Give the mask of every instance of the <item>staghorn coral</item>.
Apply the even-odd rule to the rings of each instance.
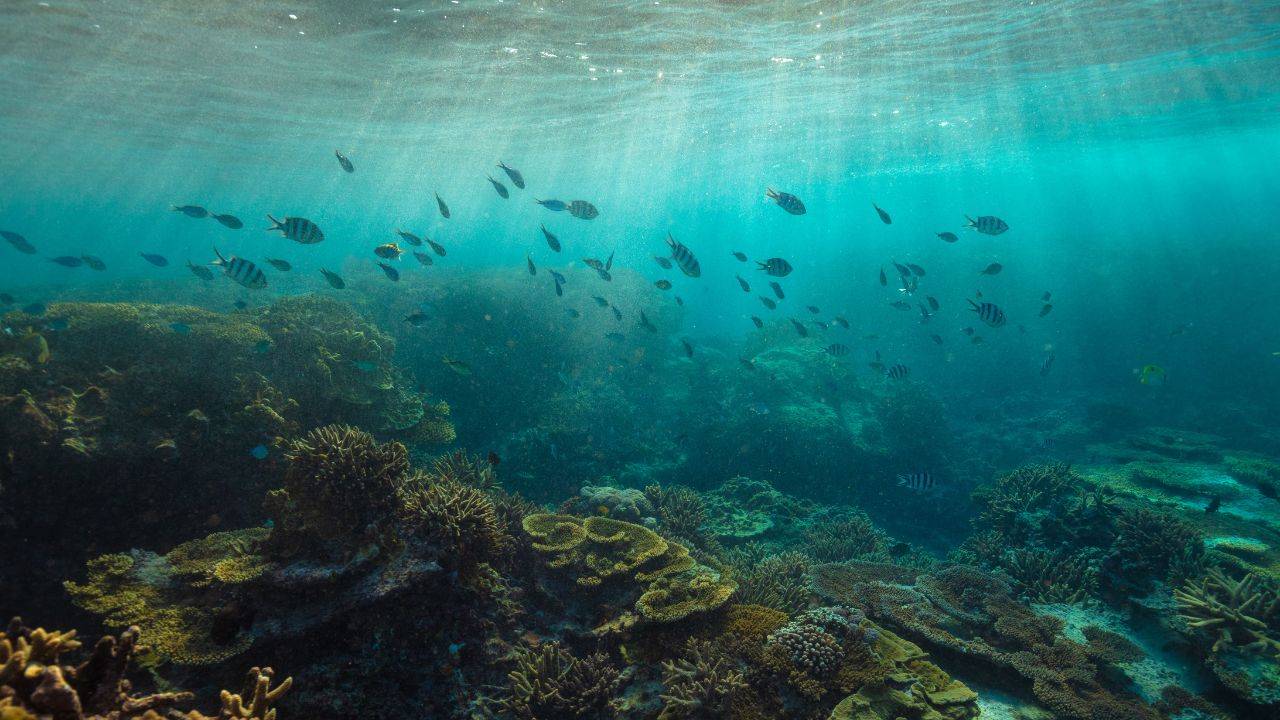
[[[667,534],[694,542],[701,545],[703,541],[702,527],[707,518],[705,503],[697,492],[688,487],[676,486],[665,488],[655,484],[645,488],[645,495],[655,507],[661,529]]]
[[[664,692],[659,696],[664,704],[657,720],[678,720],[685,718],[720,717],[727,712],[736,695],[747,687],[742,670],[737,663],[725,654],[716,650],[712,643],[691,638],[686,641],[683,654],[679,659],[662,662]]]
[[[736,584],[712,570],[699,565],[682,545],[669,541],[645,527],[605,517],[594,516],[583,519],[568,515],[535,514],[524,518],[523,527],[533,539],[532,548],[549,555],[548,568],[570,571],[577,586],[590,589],[619,585],[640,591],[633,605],[643,618],[659,623],[672,622],[693,614],[714,609],[725,603],[736,588]]]
[[[471,486],[484,491],[497,490],[501,486],[492,464],[478,455],[470,455],[465,451],[460,449],[433,459],[432,474],[441,481]]]
[[[409,470],[408,452],[404,445],[397,442],[378,444],[370,434],[350,426],[328,425],[314,430],[290,444],[287,457],[289,463],[284,480],[284,489],[273,496],[272,502],[278,513],[273,541],[276,546],[305,543],[304,538],[325,542],[366,534],[371,528],[388,520],[400,504],[398,495],[406,480]]]
[[[503,716],[529,720],[554,720],[601,717],[615,707],[613,697],[620,683],[619,672],[602,653],[580,659],[555,643],[549,643],[536,650],[523,650],[516,655],[517,668],[509,673],[505,695],[493,703]]]
[[[1006,552],[999,565],[1013,581],[1013,585],[1020,597],[1030,602],[1045,603],[1078,603],[1090,596],[1097,588],[1097,572],[1086,557],[1080,554],[1051,553],[1047,551],[1021,548]]]
[[[774,555],[769,555],[756,562],[740,562],[733,565],[739,588],[736,598],[739,603],[765,606],[788,613],[797,613],[807,608],[809,604],[808,574],[811,563],[807,556],[793,551]]]
[[[1143,508],[1132,508],[1121,513],[1117,520],[1118,533],[1102,565],[1105,579],[1110,585],[1139,592],[1148,592],[1153,581],[1163,579],[1174,566],[1192,562],[1204,553],[1204,543],[1200,532],[1187,523],[1173,516]]]
[[[993,484],[982,487],[974,494],[975,499],[984,507],[974,525],[995,530],[1014,542],[1023,542],[1029,533],[1028,516],[1046,510],[1080,484],[1078,476],[1073,473],[1069,464],[1048,464],[1026,465],[998,477]]]
[[[440,561],[445,569],[462,571],[469,574],[483,563],[496,564],[511,545],[511,539],[498,516],[494,501],[478,487],[451,479],[438,479],[419,475],[407,481],[408,490],[404,491],[404,512],[416,536],[432,541],[438,545]]]
[[[1178,609],[1178,616],[1192,633],[1213,639],[1210,653],[1236,648],[1251,652],[1280,654],[1280,631],[1277,612],[1280,607],[1280,595],[1265,582],[1260,582],[1256,575],[1250,573],[1239,580],[1232,579],[1219,570],[1212,569],[1197,583],[1189,583],[1173,593]]]
[[[175,720],[214,720],[196,711],[180,712],[174,707],[190,702],[194,695],[183,691],[134,696],[131,684],[126,678],[129,665],[140,649],[138,627],[129,628],[117,637],[107,636],[100,638],[87,659],[79,665],[61,664],[62,656],[80,649],[74,632],[61,633],[27,629],[16,617],[0,635],[0,719],[9,720],[160,720],[162,711]],[[273,690],[269,688],[270,669],[253,668],[249,678],[256,679],[250,704],[245,708],[241,696],[222,691],[222,709],[215,720],[274,720],[277,714],[269,706],[287,692],[293,681],[288,678]]]

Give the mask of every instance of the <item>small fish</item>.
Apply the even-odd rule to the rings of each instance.
[[[959,238],[955,233],[947,231],[943,231],[945,232],[936,233],[937,237],[938,237],[948,243],[953,243],[957,242]]]
[[[999,218],[994,216],[981,216],[976,219],[970,217],[966,215],[967,227],[977,230],[980,233],[990,235],[998,235],[1010,229],[1006,222]]]
[[[501,463],[501,459],[497,453],[493,451],[489,451],[487,455],[487,461],[490,466],[496,466]],[[456,649],[450,651],[456,653]]]
[[[492,185],[499,196],[504,199],[509,199],[509,191],[503,184],[491,177],[486,177]]]
[[[86,266],[95,271],[106,271],[106,265],[104,261],[96,256],[86,255],[82,255],[81,258]]]
[[[1048,290],[1042,294],[1042,302],[1049,303],[1051,299],[1051,294]]]
[[[933,334],[929,337],[936,343],[934,344],[942,345],[943,341],[942,337],[936,334]]]
[[[654,255],[653,258],[660,267],[664,269],[672,269],[672,263],[670,259],[663,257]]]
[[[343,154],[339,151],[335,149],[334,154],[342,169],[348,173],[354,173],[355,169],[353,163]]]
[[[450,218],[451,214],[449,209],[445,202],[441,199],[438,192],[434,194],[437,201],[438,209],[443,218],[448,219]]]
[[[901,278],[901,287],[899,292],[905,295],[910,296],[914,294],[918,288],[918,278],[905,276]]]
[[[785,294],[781,286],[778,282],[774,281],[770,281],[769,285],[772,290],[777,298],[777,299],[781,300],[785,299]]]
[[[171,210],[183,213],[189,217],[197,219],[202,219],[208,217],[209,211],[203,207],[192,205],[185,205],[183,206],[171,206]]]
[[[344,289],[346,286],[345,282],[341,276],[331,271],[322,268],[320,271],[330,286],[335,289]]]
[[[682,306],[684,305],[684,302],[680,296],[676,295],[674,298],[677,305]]]
[[[747,281],[742,278],[738,275],[734,275],[738,283],[743,292],[750,293],[750,286]]]
[[[606,271],[611,270],[612,264],[614,258],[615,252],[611,252],[607,260],[603,269]]]
[[[47,330],[60,332],[67,329],[70,325],[70,320],[64,317],[62,318],[55,318],[48,321],[45,326]]]
[[[267,258],[265,261],[278,271],[285,272],[291,271],[292,266],[287,260],[272,258]]]
[[[841,343],[833,343],[825,348],[825,351],[830,355],[837,357],[842,357],[848,355],[850,351],[849,347]]]
[[[301,244],[315,244],[324,241],[324,234],[316,224],[306,218],[292,217],[285,216],[284,220],[278,220],[268,213],[267,218],[273,224],[267,231],[280,231],[285,238]]]
[[[1040,317],[1044,317],[1050,313],[1053,309],[1053,305],[1045,303],[1037,315]]]
[[[548,269],[548,271],[553,277],[554,281],[562,285],[565,284],[566,280],[564,276],[557,271]]]
[[[559,212],[566,209],[566,203],[558,200],[539,200],[535,199],[536,203],[554,212]]]
[[[521,172],[511,167],[500,161],[497,166],[503,170],[515,186],[519,189],[525,189],[525,181]]]
[[[681,338],[680,341],[685,351],[687,357],[692,357],[694,353],[694,347],[687,338]]]
[[[768,275],[776,277],[785,277],[791,273],[793,269],[791,265],[784,258],[771,258],[764,262],[757,261],[758,269],[765,270]]]
[[[932,316],[927,308],[922,304],[918,305],[921,314],[921,318],[920,320],[921,324],[928,323],[931,319]]]
[[[776,302],[772,299],[765,296],[759,296],[759,298],[766,308],[770,310],[775,310],[777,306]]]
[[[560,280],[556,280],[555,281],[553,277],[554,283],[554,287],[557,297],[563,297],[563,284]]]
[[[399,237],[413,246],[420,246],[423,244],[422,239],[415,234],[398,229],[394,231]]]
[[[429,320],[429,316],[424,312],[420,310],[417,310],[405,317],[404,321],[415,327],[421,327]]]
[[[843,329],[848,329],[850,326],[849,322],[842,316],[837,315],[833,319],[836,324],[840,325]]]
[[[243,228],[243,222],[236,216],[229,214],[212,214],[212,217],[221,224],[229,229],[238,230]]]
[[[905,487],[913,491],[923,491],[932,489],[936,483],[931,473],[927,472],[916,472],[914,473],[902,474],[897,476],[897,482],[898,486]]]
[[[78,256],[59,256],[51,259],[51,262],[60,266],[70,268],[76,268],[81,267],[84,263],[83,259]]]
[[[933,311],[938,311],[940,307],[940,304],[937,299],[931,296],[926,296],[926,300]]]
[[[978,274],[993,276],[998,274],[1002,271],[1003,267],[1000,263],[991,263]]]
[[[892,379],[898,380],[906,378],[911,373],[908,367],[902,364],[896,364],[885,369],[885,374]]]
[[[578,319],[581,315],[580,311],[574,308],[566,308],[565,313],[571,318]]]
[[[1159,366],[1150,364],[1142,367],[1138,372],[1139,378],[1139,382],[1144,385],[1164,385],[1167,379],[1167,374],[1165,370]]]
[[[371,373],[377,369],[377,364],[372,361],[366,360],[360,360],[356,361],[353,361],[352,365],[358,370],[365,373]]]
[[[468,364],[462,361],[445,356],[442,356],[442,362],[457,374],[465,376],[472,374],[472,370]]]
[[[699,277],[701,273],[699,263],[690,249],[681,243],[675,240],[669,232],[666,241],[671,251],[672,257],[675,262],[686,276],[693,277]]]
[[[766,197],[775,201],[776,204],[790,214],[795,215],[802,215],[807,212],[803,203],[797,196],[784,192],[776,191],[771,188],[766,188]]]
[[[596,207],[589,202],[582,200],[575,200],[568,203],[565,208],[572,216],[585,220],[591,220],[598,216],[598,211]]]
[[[970,327],[966,327],[962,329],[962,333],[968,336],[972,336],[975,332],[974,328]]]
[[[25,237],[17,233],[10,231],[0,231],[0,237],[2,237],[8,242],[17,250],[25,254],[35,254],[37,250]]]
[[[400,272],[395,268],[385,263],[379,262],[378,265],[382,270],[388,279],[394,282],[398,282],[400,279]]]
[[[753,360],[744,357],[740,357],[739,361],[744,367],[746,369],[750,371],[754,371],[757,369],[755,364]]]
[[[756,316],[751,316],[750,318],[753,323],[758,329],[763,329],[764,323],[762,319]]]
[[[622,320],[622,316],[620,310],[615,306],[611,306],[610,308],[615,318],[615,320],[620,322]]]
[[[659,289],[664,291],[668,290],[672,288],[672,284],[669,280],[665,279],[660,279],[654,282],[655,287]]]
[[[887,276],[883,267],[881,267],[879,275],[879,282],[881,286],[887,286]]]
[[[393,260],[398,259],[402,253],[401,249],[396,243],[392,242],[377,246],[374,250],[374,254],[379,257],[385,259]]]
[[[268,282],[261,270],[257,268],[255,264],[243,258],[233,256],[229,259],[223,257],[215,246],[215,254],[218,258],[213,264],[224,268],[224,273],[233,280],[244,287],[251,289],[262,289],[267,287]]]
[[[545,225],[540,225],[541,230],[550,249],[556,252],[561,252],[561,244],[558,238],[548,230],[545,227]]]
[[[527,254],[527,267],[528,273],[532,276],[536,276],[537,270],[531,256]]]
[[[170,329],[177,334],[182,335],[186,335],[191,333],[192,329],[188,324],[180,322],[174,322],[169,324]]]
[[[795,319],[789,319],[798,334],[802,337],[807,337],[809,333],[806,327],[799,321]]]
[[[611,331],[604,334],[605,338],[615,342],[621,342],[625,340],[625,335],[619,332],[615,331]]]
[[[413,254],[414,258],[423,266],[431,266],[434,262],[430,255],[419,251],[414,251]]]
[[[428,238],[424,237],[424,241],[437,255],[442,257],[446,255],[446,249],[438,243]]]
[[[1048,352],[1045,357],[1040,368],[1039,373],[1042,377],[1049,375],[1056,359],[1054,352]]]
[[[882,222],[887,225],[892,224],[892,220],[889,214],[884,210],[874,203],[872,204]]]
[[[648,319],[643,310],[639,312],[641,327],[651,332],[656,333],[657,329]]]
[[[918,277],[924,277],[926,274],[924,269],[920,266],[912,263],[908,263],[907,266],[914,275]]]
[[[907,310],[911,309],[911,304],[908,302],[900,300],[890,303],[890,307],[900,310]]]
[[[746,254],[739,251],[733,251],[731,255],[740,262],[747,262],[748,258]]]
[[[990,327],[999,327],[1005,325],[1007,320],[1004,312],[994,303],[984,302],[980,304],[970,300],[969,302],[971,306],[970,310],[976,312],[981,320]]]
[[[162,255],[149,253],[139,253],[141,257],[151,264],[158,267],[166,267],[169,263],[168,259]]]
[[[815,314],[820,314],[820,308],[816,306],[812,305],[807,305],[806,308],[810,313]]]
[[[38,364],[46,364],[49,360],[51,355],[47,340],[42,335],[29,329],[19,340],[19,347],[23,354]]]
[[[1207,514],[1217,513],[1221,505],[1221,498],[1215,495],[1211,499],[1204,511]]]
[[[263,444],[258,444],[250,450],[250,455],[255,459],[261,461],[265,460],[269,455],[269,448]]]
[[[608,307],[609,305],[608,300],[600,296],[591,296],[598,306],[603,307]]]
[[[895,261],[891,261],[893,265],[899,274],[903,278],[910,278],[912,274],[910,268],[904,265],[900,264]]]
[[[583,258],[582,260],[584,264],[598,272],[604,269],[604,264],[601,260],[593,258]]]

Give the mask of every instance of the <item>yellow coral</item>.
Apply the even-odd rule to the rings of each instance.
[[[276,710],[270,707],[291,690],[292,678],[287,678],[274,688],[270,687],[274,671],[269,667],[261,668],[254,667],[249,671],[245,690],[239,695],[223,689],[221,694],[222,710],[221,717],[230,720],[276,720]],[[245,695],[250,699],[245,706]]]
[[[784,612],[758,605],[736,604],[728,607],[724,616],[722,635],[745,641],[763,643],[769,634],[786,624],[790,617]]]

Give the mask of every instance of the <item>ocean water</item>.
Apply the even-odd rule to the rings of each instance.
[[[737,475],[770,482],[785,494],[810,502],[865,511],[880,528],[942,563],[982,515],[970,492],[1024,462],[1063,460],[1118,479],[1135,462],[1280,464],[1280,3],[1047,1],[124,2],[99,0],[0,3],[0,228],[30,240],[34,255],[0,243],[0,290],[14,299],[6,311],[4,353],[27,353],[23,338],[38,333],[50,348],[31,375],[4,376],[0,396],[37,398],[71,382],[56,366],[93,342],[60,335],[58,303],[112,301],[196,306],[265,325],[280,299],[319,296],[351,308],[395,341],[398,376],[381,384],[449,403],[457,438],[440,444],[368,427],[378,438],[405,442],[417,463],[456,448],[487,454],[506,488],[553,509],[587,486],[690,485],[704,495]],[[173,428],[147,419],[189,410],[181,386],[148,391],[156,406],[115,409],[98,449],[72,461],[31,447],[54,446],[76,432],[32,440],[23,429],[31,417],[6,411],[1,432],[10,460],[0,481],[12,582],[0,581],[0,612],[93,629],[103,613],[71,604],[60,581],[81,579],[95,554],[142,549],[161,553],[205,531],[277,521],[255,498],[281,483],[283,448],[311,427],[270,430],[211,415],[217,443],[199,445],[221,484],[191,490],[191,505],[160,506],[182,491],[185,459],[168,466],[118,448],[103,477],[123,467],[145,481],[114,496],[124,506],[145,502],[137,524],[102,535],[81,506],[62,521],[46,510],[104,489],[50,484],[56,497],[38,513],[30,503],[47,479],[84,472],[130,434],[137,448],[176,438]],[[1273,485],[1234,492],[1137,475],[1114,483],[1119,498],[1162,507],[1214,538],[1253,541],[1248,569],[1274,580],[1280,521]],[[1233,717],[1276,712],[1276,701],[1242,696],[1210,680],[1194,652],[1167,676],[1199,675],[1198,688]],[[243,289],[215,267],[212,283],[186,269],[215,259],[215,250],[258,262],[270,285]],[[325,242],[303,246],[266,230],[268,215],[306,217],[324,229]],[[697,255],[701,277],[662,268],[668,233]],[[426,268],[394,231],[403,228],[447,247]],[[582,199],[600,216],[585,221],[533,201]],[[404,252],[393,284],[372,249],[399,241]],[[965,228],[965,216],[998,215],[1010,229],[996,236]],[[969,300],[998,304],[1008,321],[988,328],[970,311]],[[194,203],[244,223],[236,230],[170,206]],[[764,195],[768,187],[797,195],[808,211],[792,216]],[[50,257],[92,255],[106,264],[104,272],[49,263]],[[919,494],[896,485],[898,475],[925,472],[937,486]],[[900,293],[897,263],[922,267],[918,291]],[[501,661],[464,655],[457,678],[483,666],[506,676]],[[700,546],[699,562],[714,566],[738,540]],[[771,279],[754,262],[785,257],[794,271]],[[133,349],[160,368],[170,345]],[[517,189],[496,163],[520,169],[528,186]],[[583,258],[613,259],[607,282]],[[226,389],[233,380],[211,366],[206,381]],[[1220,498],[1230,522],[1199,510]],[[338,272],[348,287],[333,290],[318,271]],[[254,498],[223,507],[213,501],[225,492]],[[249,448],[272,447],[266,463],[249,462]],[[235,675],[256,661],[251,652],[231,662]],[[563,252],[552,252],[540,226],[559,237]],[[351,422],[349,414],[307,416],[321,422]],[[328,406],[305,393],[295,397],[304,408]],[[163,269],[138,257],[156,253],[171,263]],[[279,273],[263,261],[280,257],[293,265]],[[776,279],[787,297],[769,311]],[[18,309],[35,302],[51,308],[34,316]],[[885,375],[895,364],[910,370],[901,381]],[[569,278],[558,297],[551,270]]]

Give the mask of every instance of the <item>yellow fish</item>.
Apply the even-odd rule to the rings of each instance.
[[[1138,372],[1140,383],[1145,385],[1152,384],[1163,384],[1167,378],[1167,374],[1165,370],[1159,366],[1150,364],[1141,368]]]
[[[50,358],[50,352],[47,342],[43,336],[29,329],[21,339],[20,346],[30,359],[39,364],[44,364],[48,362]]]

